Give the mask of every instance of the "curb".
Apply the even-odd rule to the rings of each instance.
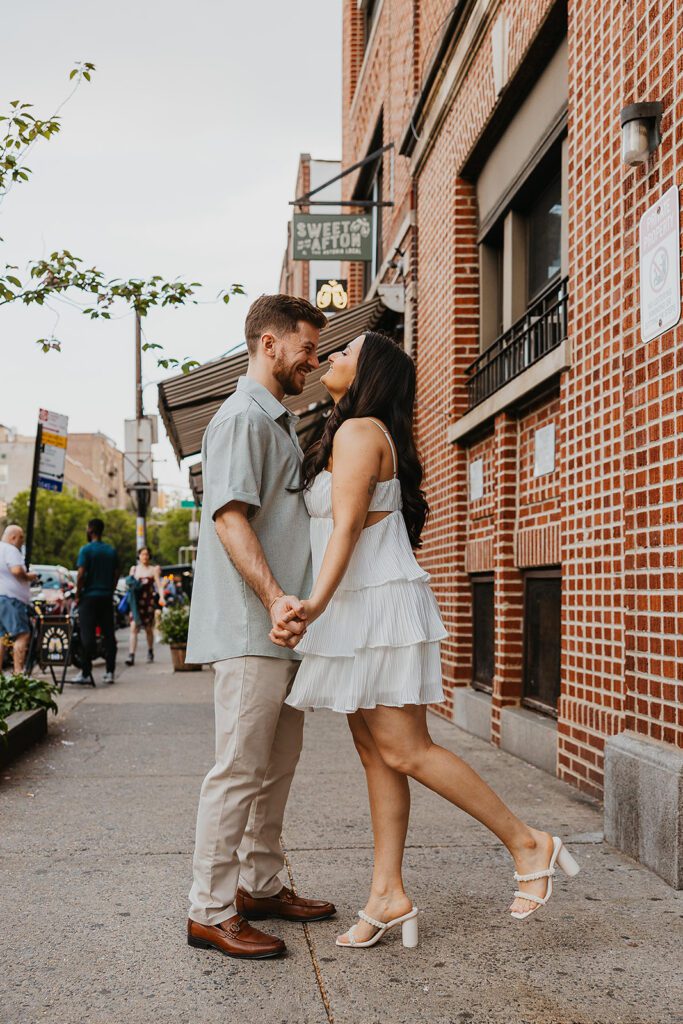
[[[0,768],[4,768],[21,753],[40,740],[47,734],[47,709],[42,708],[32,710],[12,713],[7,717],[8,730],[4,735],[4,740],[0,736]]]

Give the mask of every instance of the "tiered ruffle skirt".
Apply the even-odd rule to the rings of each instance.
[[[437,703],[444,700],[441,677],[440,641],[447,636],[429,582],[429,575],[420,567],[412,553],[402,513],[395,512],[362,532],[343,580],[324,613],[310,626],[297,648],[304,656],[286,703],[302,709],[327,708],[343,713],[383,706],[398,706]],[[310,520],[314,578],[318,573],[332,528],[332,519],[318,518]]]

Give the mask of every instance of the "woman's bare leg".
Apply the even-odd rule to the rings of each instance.
[[[547,868],[553,847],[551,836],[528,826],[515,815],[479,775],[454,753],[433,743],[428,731],[425,706],[406,706],[402,708],[379,707],[361,712],[383,760],[396,771],[412,777],[460,808],[490,829],[504,844],[512,855],[517,871],[523,875]],[[517,884],[520,889],[541,896],[545,895],[547,879]],[[517,898],[510,909],[523,912],[536,906],[532,902]]]
[[[134,655],[136,651],[139,628],[133,619],[130,626],[129,647],[129,654]]]
[[[374,862],[370,896],[366,905],[366,913],[379,920],[387,921],[410,911],[412,903],[405,893],[402,877],[402,863],[410,809],[410,796],[407,776],[386,766],[359,711],[348,715],[348,721],[358,753],[365,768],[374,838]],[[377,931],[371,926],[361,920],[354,925],[354,937],[359,941],[366,941]]]
[[[154,644],[154,621],[146,625],[145,628],[148,650],[153,652]]]

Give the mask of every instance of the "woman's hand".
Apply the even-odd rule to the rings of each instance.
[[[311,598],[301,601],[306,617],[306,622],[309,624],[319,617],[325,609],[320,602],[315,599],[312,594]]]
[[[279,621],[273,628],[269,634],[270,640],[279,646],[295,649],[305,633],[307,626],[322,614],[324,607],[313,598],[308,600],[299,601],[299,611],[290,610],[280,617]],[[295,628],[299,628],[303,625],[301,632],[285,636],[289,630],[290,624]]]

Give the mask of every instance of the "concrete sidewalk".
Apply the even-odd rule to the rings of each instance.
[[[463,755],[525,818],[565,837],[584,868],[574,881],[560,880],[552,906],[524,925],[506,915],[513,888],[509,858],[483,828],[416,785],[406,859],[406,883],[422,911],[420,947],[404,951],[396,933],[371,950],[342,950],[333,945],[336,933],[349,925],[366,896],[371,868],[371,837],[363,776],[342,716],[319,712],[308,716],[304,755],[296,778],[283,837],[296,886],[301,893],[329,897],[338,905],[338,919],[304,928],[277,921],[271,929],[286,939],[290,955],[281,961],[241,962],[187,947],[184,934],[198,788],[213,756],[211,672],[172,674],[163,648],[157,648],[164,662],[122,670],[115,687],[68,688],[48,741],[5,770],[0,778],[2,866],[0,957],[0,1023],[5,1024],[191,1024],[236,1024],[237,1020],[266,1024],[466,1024],[666,1024],[683,1021],[681,899],[658,878],[602,843],[600,810],[565,785],[432,716],[434,738]]]

